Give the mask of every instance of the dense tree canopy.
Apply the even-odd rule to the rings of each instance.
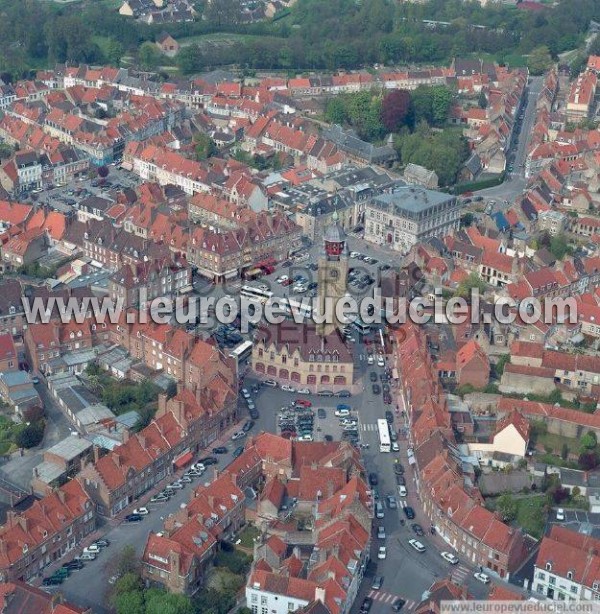
[[[559,54],[582,44],[591,19],[600,20],[600,4],[595,0],[563,0],[540,11],[519,10],[501,3],[489,3],[483,8],[480,3],[461,0],[430,0],[426,3],[398,3],[392,0],[300,0],[282,19],[246,24],[239,19],[240,0],[216,0],[206,4],[205,14],[196,21],[169,25],[169,32],[176,38],[219,32],[254,36],[239,36],[224,44],[184,46],[176,60],[184,74],[220,65],[234,64],[243,68],[324,69],[353,68],[381,63],[449,62],[453,57],[468,54],[490,54],[500,61],[525,54],[535,70],[548,59],[545,48],[554,60]],[[136,56],[141,43],[154,41],[165,25],[150,25],[123,17],[100,2],[81,2],[76,12],[71,7],[31,0],[3,0],[0,27],[3,52],[0,56],[0,70],[22,77],[30,68],[43,68],[55,62],[119,62],[125,53]],[[423,20],[436,20],[437,26],[426,25]]]

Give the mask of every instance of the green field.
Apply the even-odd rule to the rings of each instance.
[[[543,494],[517,499],[517,513],[516,524],[520,527],[527,533],[534,537],[539,539],[543,534],[546,523],[547,515],[546,507],[547,503],[547,497]]]
[[[245,34],[219,32],[221,33],[212,33],[178,38],[178,43],[182,46],[188,46],[193,44],[204,45],[231,45],[237,42],[242,42],[246,43],[255,40],[275,39],[280,40],[275,37]]]

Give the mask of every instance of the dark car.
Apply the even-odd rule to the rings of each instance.
[[[420,524],[416,523],[415,523],[411,525],[411,527],[412,529],[417,536],[423,536],[424,534],[424,532]]]
[[[213,456],[207,456],[209,457],[205,457],[198,460],[197,463],[203,464],[205,467],[211,465],[217,464],[219,462],[217,458]]]
[[[44,586],[53,586],[62,584],[63,580],[63,578],[59,576],[52,576],[50,577],[44,578],[42,584]]]
[[[392,403],[392,399],[390,394],[389,393],[385,393],[383,396],[383,400],[385,404],[389,405]]]
[[[404,476],[402,475],[396,475],[396,481],[397,485],[407,486],[406,485],[406,480]]]
[[[213,454],[225,454],[228,452],[228,448],[225,446],[220,446],[212,449]]]
[[[254,425],[255,424],[253,420],[250,420],[246,421],[242,428],[243,431],[247,433],[248,432],[251,430]]]
[[[406,516],[409,520],[411,520],[415,518],[415,513],[412,507],[408,506],[406,507],[404,507],[403,510]]]
[[[327,416],[325,409],[321,408],[320,407],[317,411],[318,418],[321,419],[325,419]]]
[[[335,393],[335,396],[341,398],[347,398],[351,396],[351,392],[347,390],[342,390]]]
[[[366,597],[363,601],[361,605],[360,610],[361,614],[369,612],[371,608],[373,603],[373,599],[370,597]]]
[[[378,378],[377,373],[374,371],[373,370],[370,374],[370,381],[373,382],[377,382]]]
[[[393,602],[392,607],[392,611],[395,612],[400,612],[405,604],[406,602],[403,598],[398,598]]]
[[[70,570],[79,570],[83,568],[84,568],[84,564],[82,561],[78,560],[74,560],[69,562],[62,565],[63,568]]]
[[[385,417],[388,423],[389,424],[393,424],[394,420],[394,417],[392,412],[388,410],[385,413]]]
[[[124,517],[127,522],[139,522],[143,520],[143,516],[139,514],[130,514]]]
[[[232,453],[233,458],[238,458],[244,451],[244,447],[242,446],[240,446],[234,450],[233,455]]]
[[[381,387],[377,384],[373,384],[372,386],[372,390],[373,394],[378,395],[381,393]]]
[[[376,486],[378,483],[378,477],[377,473],[373,472],[371,472],[368,477],[369,483],[372,486]]]
[[[328,434],[327,433],[324,437],[324,440],[328,442],[332,442],[333,440],[333,436]]]
[[[259,414],[258,410],[254,409],[250,409],[249,412],[250,417],[255,420],[259,418]]]
[[[401,475],[404,474],[404,469],[403,465],[399,462],[395,462],[397,463],[394,463],[394,471],[397,475]]]

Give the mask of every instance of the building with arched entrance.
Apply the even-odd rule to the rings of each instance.
[[[354,391],[354,363],[352,354],[337,331],[325,336],[319,336],[313,323],[301,325],[291,322],[278,325],[266,325],[258,330],[252,354],[252,369],[259,377],[275,380],[281,384],[287,384],[299,388],[309,388],[312,392],[329,391],[336,392],[343,390]]]

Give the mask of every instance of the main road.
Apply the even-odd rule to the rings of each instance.
[[[518,144],[514,146],[514,139],[508,154],[514,153],[513,172],[506,172],[506,180],[501,184],[497,186],[478,191],[477,194],[486,198],[499,200],[500,206],[504,200],[511,203],[522,193],[526,185],[525,172],[525,162],[536,118],[536,103],[543,85],[543,76],[530,77],[527,88],[525,104],[523,108],[524,116],[519,130],[515,135],[518,140]]]

